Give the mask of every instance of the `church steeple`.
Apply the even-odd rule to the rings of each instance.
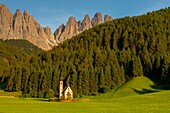
[[[60,79],[59,90],[59,99],[61,99],[63,95],[63,81],[64,79],[61,75]]]

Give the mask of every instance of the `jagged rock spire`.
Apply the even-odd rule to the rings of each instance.
[[[56,30],[54,34],[55,40],[59,42],[63,42],[64,40],[69,39],[73,36],[78,34],[84,31],[94,27],[95,26],[102,23],[102,14],[99,12],[97,12],[92,19],[91,21],[90,18],[89,14],[85,15],[85,16],[82,22],[80,21],[76,22],[76,21],[75,17],[71,16],[68,21],[66,26],[65,27],[63,23],[57,30]],[[106,15],[105,20],[106,21],[108,21],[112,19],[111,16]]]
[[[1,4],[0,5],[0,39],[6,40],[7,39],[23,39],[27,40],[37,46],[42,49],[47,50],[51,49],[55,45],[54,37],[52,33],[50,28],[49,27],[45,28],[41,27],[39,23],[35,20],[33,16],[32,16],[26,11],[24,11],[23,15],[22,12],[18,9],[17,9],[15,14],[13,15],[5,5]]]

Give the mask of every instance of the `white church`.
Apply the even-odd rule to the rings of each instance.
[[[69,85],[66,86],[68,87],[63,88],[64,86],[63,82],[63,78],[61,76],[60,80],[59,89],[59,99],[72,99],[73,97],[73,92]]]

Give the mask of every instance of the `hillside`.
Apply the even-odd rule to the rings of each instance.
[[[119,87],[116,89],[114,89],[104,94],[99,94],[96,96],[87,96],[87,98],[98,101],[104,101],[108,100],[113,99],[124,97],[128,97],[127,98],[130,96],[137,96],[142,94],[146,94],[159,92],[166,91],[160,88],[157,87],[159,87],[157,82],[156,81],[154,82],[148,78],[144,76],[139,76],[137,77],[136,77],[123,84]],[[162,88],[164,87],[163,85]]]
[[[39,55],[30,59],[29,63],[19,67],[11,69],[12,75],[7,75],[9,78],[7,87],[8,91],[23,91],[23,95],[34,97],[48,97],[51,95],[58,96],[58,90],[59,80],[61,76],[64,78],[64,83],[70,85],[74,93],[74,97],[80,97],[84,95],[95,95],[98,93],[103,93],[116,88],[127,82],[135,77],[141,76],[145,76],[159,80],[163,84],[168,84],[170,80],[170,32],[170,8],[166,8],[154,12],[139,16],[131,17],[127,17],[119,19],[115,19],[106,23],[95,26],[93,29],[87,30],[69,40],[64,41],[64,43],[54,48],[50,51],[42,53]],[[15,74],[16,70],[21,74]]]
[[[144,94],[151,93],[159,91],[158,89],[154,89],[153,87],[155,86],[155,83],[146,77],[142,76],[134,78],[133,79],[124,84],[115,91],[114,96],[115,97],[131,96],[140,94]]]
[[[29,42],[25,40],[8,40],[4,41],[0,40],[0,77],[1,77],[3,72],[5,71],[3,70],[7,70],[11,68],[12,67],[14,67],[22,64],[28,62],[31,56],[38,55],[41,51],[42,53],[42,50],[38,48]]]
[[[43,50],[34,45],[26,40],[5,40],[5,42],[11,46],[15,46],[16,47],[20,50],[25,52],[26,53],[32,55],[30,54],[37,55],[43,51]]]

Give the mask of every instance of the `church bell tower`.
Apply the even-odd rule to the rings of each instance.
[[[60,100],[63,96],[63,77],[61,75],[60,79],[59,88],[59,98]]]

